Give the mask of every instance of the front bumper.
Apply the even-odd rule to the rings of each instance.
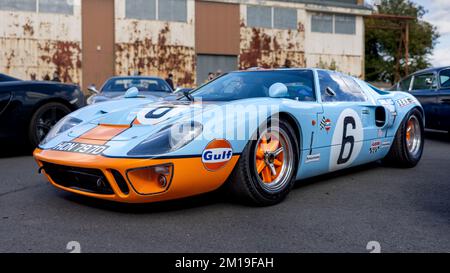
[[[239,157],[238,155],[233,156],[231,160],[222,168],[216,171],[210,171],[205,168],[200,157],[189,157],[165,159],[143,159],[121,158],[113,158],[58,151],[35,149],[34,156],[40,168],[52,185],[60,189],[81,195],[113,201],[129,203],[145,203],[176,199],[212,191],[220,187],[227,179],[234,167]],[[78,187],[74,187],[64,181],[64,176],[60,176],[56,179],[46,171],[48,165],[60,167],[61,174],[66,170],[70,170],[71,174],[80,173],[80,170],[92,170],[91,174],[83,172],[86,175],[98,177],[103,177],[109,185],[108,190],[99,191],[82,189]],[[161,188],[158,190],[156,186],[148,187],[142,183],[156,183],[150,178],[146,182],[144,178],[140,179],[130,178],[129,172],[133,170],[137,170],[159,165],[164,166],[172,166],[172,170],[171,179],[166,187]],[[144,194],[138,189],[147,188],[156,190]],[[129,191],[124,190],[123,182],[127,184]],[[74,179],[74,176],[67,176],[68,178]],[[80,179],[81,175],[75,178]],[[123,180],[119,181],[121,176]]]

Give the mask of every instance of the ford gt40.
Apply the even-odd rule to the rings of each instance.
[[[230,72],[189,92],[183,92],[177,100],[152,102],[138,94],[138,90],[129,90],[124,99],[105,102],[83,108],[68,115],[55,125],[33,154],[42,172],[55,187],[74,193],[107,200],[132,203],[154,202],[186,197],[216,190],[222,186],[241,200],[258,205],[273,205],[284,199],[293,187],[295,181],[375,161],[402,167],[415,167],[422,155],[424,142],[424,112],[419,102],[408,93],[382,91],[361,80],[336,72],[317,69],[275,69]]]

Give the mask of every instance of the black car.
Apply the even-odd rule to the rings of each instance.
[[[43,139],[53,125],[63,117],[69,113],[85,105],[85,98],[79,87],[76,85],[53,82],[27,81],[23,81],[0,73],[0,139],[5,140],[19,140],[29,142],[33,148]]]
[[[450,133],[450,67],[445,67],[431,68],[419,71],[412,74],[403,79],[392,87],[391,90],[395,92],[395,90],[408,92],[415,96],[419,100],[423,107],[425,112],[425,116],[426,128],[449,131]]]
[[[109,100],[115,98],[119,98],[124,95],[127,90],[132,87],[136,87],[139,91],[140,96],[152,99],[156,101],[163,98],[174,97],[173,91],[169,84],[163,79],[158,77],[136,76],[117,76],[109,79],[104,83],[99,92],[94,86],[89,87],[88,90],[95,94],[87,99],[87,104],[93,104]]]

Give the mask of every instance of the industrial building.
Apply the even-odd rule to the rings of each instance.
[[[205,82],[208,72],[225,71],[255,67],[315,67],[332,68],[360,77],[364,77],[364,16],[371,14],[371,10],[365,6],[363,0],[273,0],[269,1],[253,0],[14,0],[0,0],[0,72],[24,79],[47,79],[56,73],[63,82],[74,82],[85,87],[90,84],[100,85],[104,80],[113,75],[158,75],[164,77],[173,72],[177,86],[194,86]]]

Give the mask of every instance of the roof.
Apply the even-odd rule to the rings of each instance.
[[[431,72],[440,71],[444,69],[450,68],[450,66],[442,66],[440,67],[434,67],[425,69],[418,71],[415,72],[410,75],[414,75],[419,74],[430,72],[431,74]]]

